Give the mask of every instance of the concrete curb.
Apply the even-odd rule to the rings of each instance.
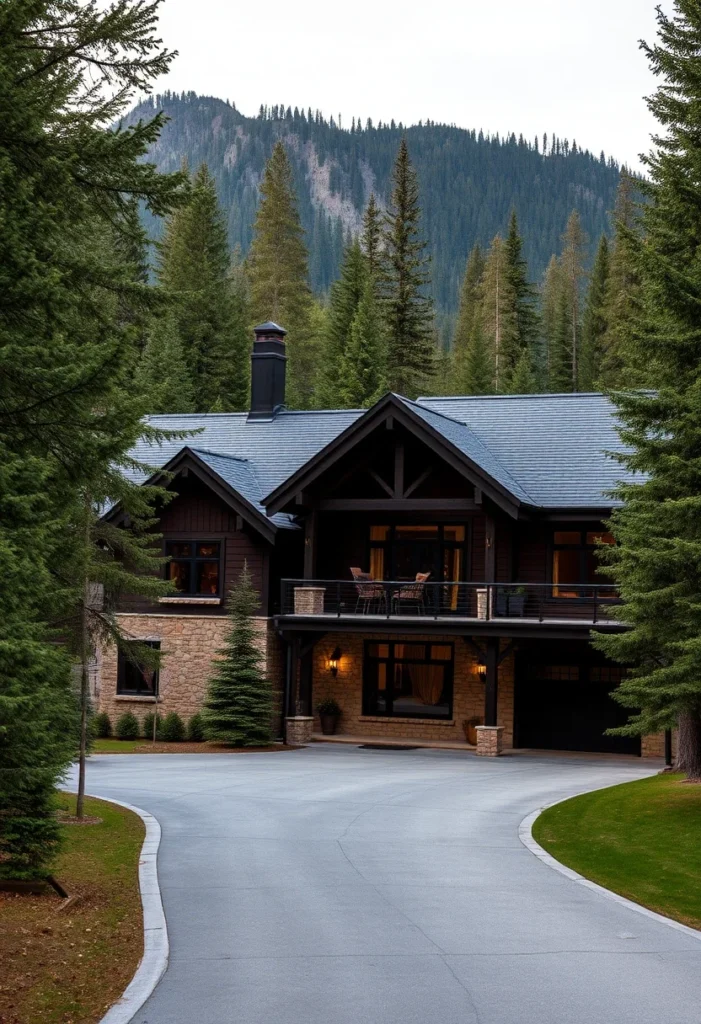
[[[153,815],[131,804],[114,799],[95,795],[97,799],[123,807],[138,815],[144,823],[146,832],[139,859],[139,886],[143,912],[144,952],[135,974],[120,998],[101,1019],[99,1024],[128,1024],[152,993],[167,968],[169,955],[169,944],[166,921],[163,909],[157,871],[157,856],[161,838],[161,826]]]
[[[701,942],[701,931],[697,930],[651,910],[589,880],[557,860],[542,847],[533,837],[532,828],[536,820],[543,811],[574,798],[570,796],[546,805],[532,812],[523,819],[519,826],[518,834],[520,840],[527,849],[549,867],[557,871],[570,880],[613,902],[695,939]]]

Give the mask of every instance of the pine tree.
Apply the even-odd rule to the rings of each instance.
[[[606,569],[620,586],[623,603],[615,615],[631,627],[624,633],[597,638],[597,645],[611,657],[633,667],[614,696],[631,711],[628,733],[648,733],[679,724],[678,769],[701,781],[701,487],[698,467],[701,448],[701,326],[697,298],[701,291],[701,193],[697,170],[701,161],[701,8],[690,0],[677,0],[672,18],[658,8],[658,42],[643,48],[660,83],[647,104],[661,126],[652,153],[645,159],[649,177],[640,184],[646,200],[641,213],[641,237],[629,237],[635,268],[641,280],[640,304],[630,336],[635,358],[655,367],[655,390],[616,391],[614,395],[628,452],[620,457],[624,466],[637,474],[617,489],[624,505],[613,513],[612,528],[618,544],[609,551]]]
[[[610,267],[605,302],[606,329],[602,342],[603,349],[601,371],[602,383],[607,387],[642,385],[655,386],[655,372],[647,354],[639,353],[633,338],[640,299],[640,278],[635,262],[634,247],[638,218],[634,181],[624,167],[621,176],[614,213],[615,235],[610,260]]]
[[[561,313],[561,296],[563,289],[562,269],[557,257],[553,254],[545,273],[541,289],[541,341],[538,364],[536,371],[544,390],[552,390],[553,376],[553,364],[559,338],[558,324]]]
[[[232,360],[238,362],[237,372],[245,375],[248,356],[238,350],[234,339],[238,340],[236,333],[242,326],[235,320],[231,294],[230,267],[231,259],[225,222],[219,204],[214,180],[206,164],[202,164],[194,176],[188,203],[173,214],[167,224],[163,240],[159,247],[159,283],[172,295],[176,305],[178,328],[190,371],[196,411],[209,411],[229,390],[221,375],[233,374]]]
[[[390,389],[412,398],[427,389],[434,374],[435,351],[432,332],[433,309],[429,293],[429,261],[419,229],[420,215],[418,181],[410,161],[406,139],[402,138],[392,174],[393,189],[390,209],[386,215],[383,243],[382,293],[384,320],[386,324],[388,379]]]
[[[594,391],[600,379],[602,362],[604,355],[604,339],[607,328],[606,313],[605,309],[609,276],[610,260],[608,240],[604,233],[600,240],[591,275],[582,322],[582,338],[580,360],[579,384],[582,391]]]
[[[369,278],[366,283],[351,326],[350,335],[343,357],[339,391],[343,405],[350,408],[363,408],[375,403],[386,391],[386,354],[382,323],[373,281]]]
[[[494,369],[493,356],[484,333],[481,321],[477,319],[473,327],[473,333],[467,348],[465,360],[464,393],[468,395],[485,395],[494,393]]]
[[[226,335],[221,354],[221,362],[218,378],[220,411],[244,411],[248,409],[250,385],[250,357],[251,343],[249,299],[249,287],[240,248],[236,247],[232,253],[229,274],[229,295],[231,306],[230,328]]]
[[[535,302],[537,293],[528,279],[528,266],[523,254],[523,240],[519,232],[517,216],[514,209],[510,218],[509,232],[504,244],[507,276],[514,295],[515,311],[519,351],[528,350],[531,360],[538,336],[539,324]]]
[[[289,360],[288,383],[288,404],[295,408],[309,408],[312,402],[316,371],[314,353],[309,342],[311,295],[308,283],[307,253],[298,211],[291,167],[283,143],[278,141],[267,164],[260,189],[261,199],[256,216],[253,241],[248,256],[248,264],[252,318],[256,323],[272,320],[281,324],[288,332],[286,340]]]
[[[506,250],[503,240],[497,235],[492,242],[485,261],[485,266],[481,284],[481,298],[480,321],[485,341],[491,353],[493,386],[496,393],[503,392],[520,354],[516,305],[516,296],[512,283],[506,259]]]
[[[579,359],[581,344],[581,322],[582,288],[586,275],[584,267],[587,239],[583,230],[579,214],[575,209],[570,215],[563,238],[563,248],[561,259],[564,286],[567,297],[569,340],[568,346],[570,355],[571,373],[571,382],[567,390],[579,390]]]
[[[382,248],[382,216],[376,201],[374,193],[371,193],[363,220],[363,230],[361,238],[362,246],[365,256],[369,273],[374,279],[379,279],[381,270]]]
[[[171,308],[154,320],[136,371],[135,384],[147,397],[148,409],[152,414],[167,413],[188,413],[194,411],[193,388],[188,365],[179,332],[176,314]]]
[[[457,393],[467,393],[466,372],[466,361],[469,344],[473,334],[474,325],[479,314],[480,298],[480,286],[484,270],[484,258],[480,247],[477,242],[470,252],[467,262],[461,290],[459,309],[452,344],[453,369],[451,374]]]
[[[272,741],[272,688],[262,668],[262,659],[254,617],[260,603],[248,567],[244,562],[244,567],[230,595],[229,606],[231,624],[209,682],[207,694],[202,711],[205,736],[209,740],[233,746],[255,747],[269,745]]]
[[[560,264],[560,288],[556,295],[556,304],[554,312],[553,332],[549,352],[548,390],[553,393],[569,393],[575,390],[573,380],[573,359],[572,348],[574,335],[572,318],[573,312],[570,289],[563,269]]]
[[[507,387],[507,393],[518,395],[535,393],[538,391],[536,375],[533,370],[531,353],[528,348],[524,348],[508,380]]]
[[[345,352],[350,340],[351,328],[364,292],[368,274],[367,263],[358,240],[354,239],[346,249],[340,277],[331,287],[329,310],[329,329],[319,369],[319,383],[317,389],[317,404],[324,408],[335,408],[339,403],[339,392],[342,382],[342,369]]]

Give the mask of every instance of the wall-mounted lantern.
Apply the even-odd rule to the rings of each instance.
[[[481,662],[476,664],[475,669],[482,683],[486,685],[487,671],[487,665]]]
[[[342,654],[341,649],[337,646],[330,655],[328,661],[328,669],[335,678],[337,675],[339,664]]]

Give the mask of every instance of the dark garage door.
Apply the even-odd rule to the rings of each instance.
[[[640,738],[603,735],[607,729],[627,722],[627,711],[611,697],[610,693],[620,681],[623,670],[618,666],[595,664],[586,661],[574,663],[563,658],[555,662],[545,662],[523,652],[517,658],[515,704],[515,746],[544,749],[575,750],[640,755]]]

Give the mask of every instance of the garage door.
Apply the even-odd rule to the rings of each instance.
[[[629,713],[609,695],[621,679],[624,670],[618,666],[595,664],[586,662],[572,663],[563,659],[556,662],[544,662],[525,653],[517,657],[515,705],[515,745],[521,747],[631,754],[640,754],[640,738],[604,735],[607,729],[625,724]]]

